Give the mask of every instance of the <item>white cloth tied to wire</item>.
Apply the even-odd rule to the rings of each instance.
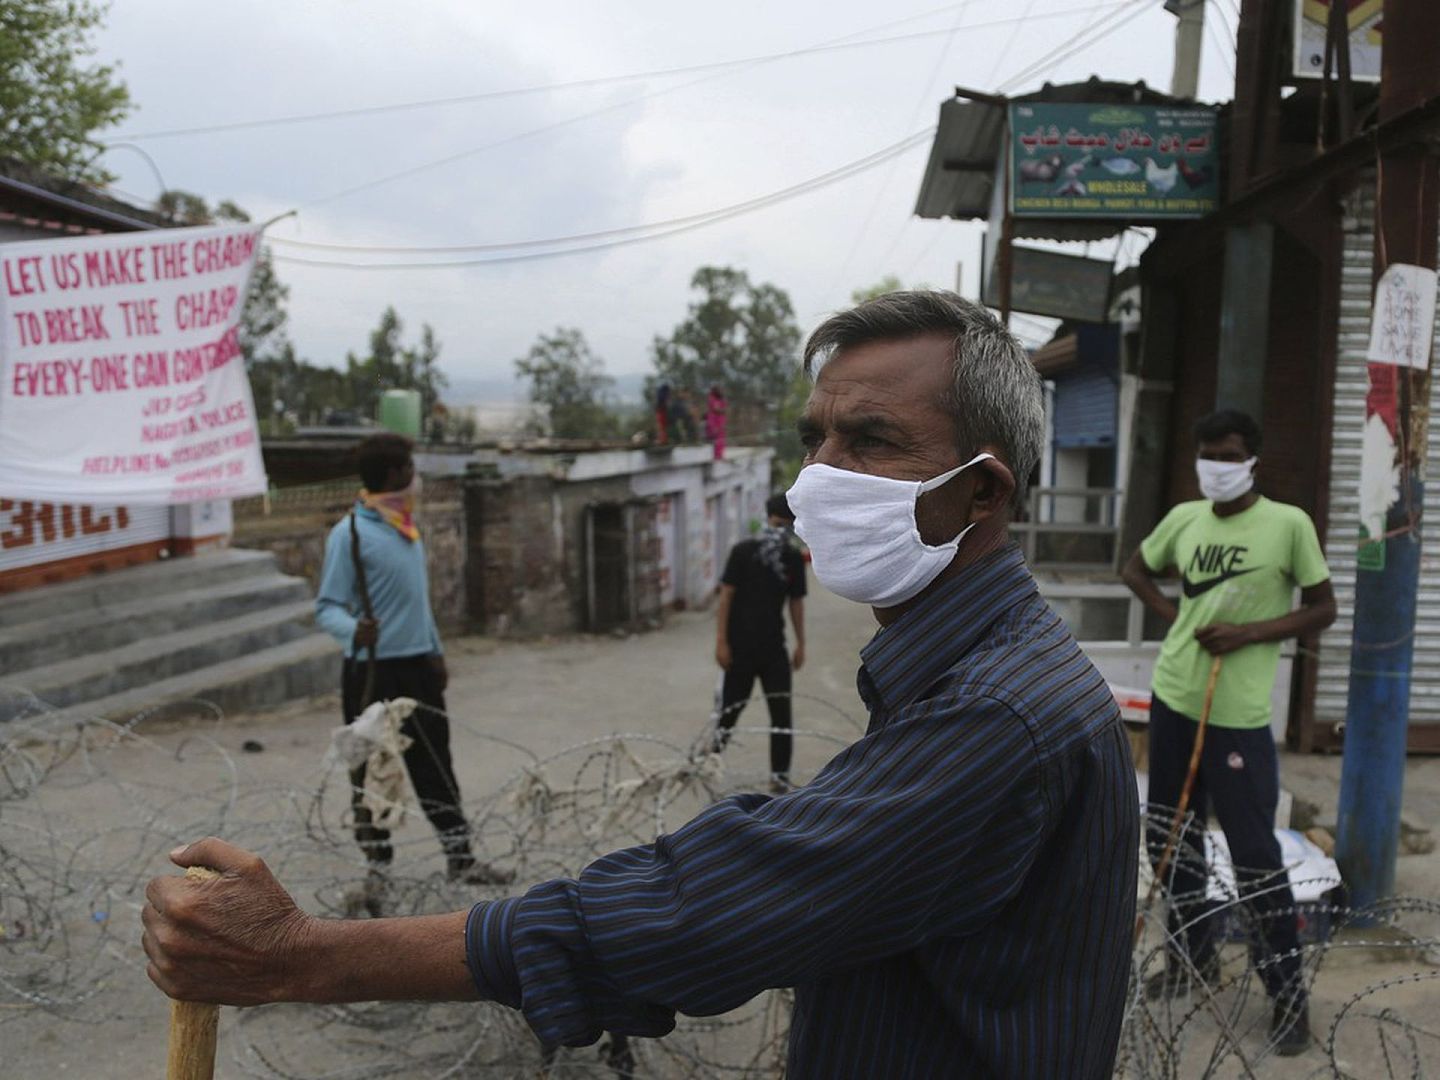
[[[418,706],[414,699],[401,697],[390,701],[376,702],[366,708],[354,723],[333,729],[327,758],[333,762],[343,762],[349,771],[365,765],[365,775],[362,802],[369,809],[375,827],[390,829],[398,827],[403,820],[410,800],[408,778],[402,754],[414,741],[401,732],[402,725]]]

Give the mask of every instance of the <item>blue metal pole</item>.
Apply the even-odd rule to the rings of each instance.
[[[1420,533],[1407,528],[1409,513],[1398,503],[1389,507],[1386,532],[1399,532],[1372,546],[1385,552],[1379,568],[1357,570],[1351,666],[1344,737],[1336,856],[1353,905],[1359,907],[1393,894],[1401,812],[1421,547]],[[1423,489],[1417,474],[1410,477],[1413,505],[1423,505]]]
[[[1362,488],[1374,497],[1390,489],[1389,477],[1398,473],[1398,490],[1385,515],[1383,546],[1379,537],[1359,549],[1336,855],[1355,906],[1393,895],[1400,828],[1421,546],[1421,520],[1431,395],[1430,356],[1422,368],[1370,363],[1366,445],[1379,459],[1362,461]],[[1374,280],[1395,263],[1435,269],[1440,225],[1440,167],[1432,144],[1387,146],[1378,163]],[[1431,0],[1386,0],[1378,116],[1382,127],[1417,105],[1440,98],[1440,70],[1434,63],[1433,44],[1440,32],[1440,7]],[[1391,444],[1382,451],[1374,438],[1382,421]]]

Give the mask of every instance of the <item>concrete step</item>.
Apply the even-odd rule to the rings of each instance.
[[[0,597],[0,629],[57,618],[81,612],[92,612],[139,598],[153,596],[157,590],[175,592],[211,585],[220,585],[244,578],[270,575],[276,572],[275,558],[271,552],[237,549],[227,549],[184,558],[175,558],[73,580]]]
[[[171,589],[169,579],[153,582],[151,592],[134,591],[123,601],[16,626],[0,627],[0,674],[11,679],[25,670],[88,654],[112,650],[151,638],[309,599],[310,591],[305,581],[270,571],[258,576],[250,575],[222,583]]]
[[[9,688],[26,691],[51,706],[62,707],[98,699],[290,642],[313,633],[313,604],[308,600],[299,600],[228,619],[158,636],[149,636],[117,648],[68,659],[2,677]],[[0,697],[0,721],[6,720],[3,701]]]
[[[341,650],[330,635],[316,632],[295,640],[61,710],[49,715],[49,721],[62,723],[100,718],[123,722],[144,715],[177,718],[193,711],[197,715],[208,716],[210,704],[230,715],[272,708],[289,701],[339,689]]]

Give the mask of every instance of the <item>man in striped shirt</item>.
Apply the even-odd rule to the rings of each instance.
[[[1108,689],[1044,601],[1005,529],[1044,439],[1039,381],[1023,350],[985,310],[949,293],[891,293],[827,320],[806,344],[807,366],[819,369],[801,429],[808,457],[789,499],[822,585],[872,606],[881,629],[863,652],[858,687],[872,717],[867,732],[804,786],[779,797],[745,793],[720,801],[669,836],[598,859],[579,875],[450,915],[346,923],[303,915],[256,857],[210,839],[172,853],[178,865],[212,864],[226,876],[204,884],[156,878],[144,916],[150,977],[171,996],[229,1003],[479,997],[519,1008],[545,1044],[586,1045],[608,1032],[661,1037],[679,1013],[710,1016],[736,1007],[768,987],[795,987],[788,1078],[1109,1077],[1114,1062],[1128,978],[1138,852],[1138,799],[1126,742]]]

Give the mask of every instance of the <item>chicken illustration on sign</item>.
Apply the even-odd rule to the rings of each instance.
[[[1207,108],[1081,104],[1017,103],[1010,106],[1010,145],[1012,168],[1011,210],[1016,216],[1118,218],[1136,220],[1198,217],[1217,208],[1219,194],[1214,112]]]

